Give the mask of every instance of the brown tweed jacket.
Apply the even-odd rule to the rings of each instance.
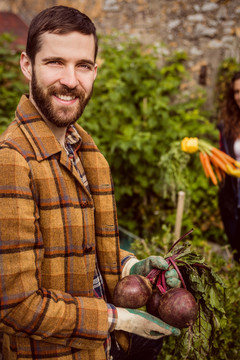
[[[103,279],[109,303],[115,285],[121,275],[121,259],[128,254],[119,248],[117,217],[112,181],[109,166],[89,135],[77,124],[76,128],[82,138],[82,144],[78,153],[86,173],[92,194],[84,187],[76,170],[55,137],[26,96],[23,96],[16,110],[16,118],[0,138],[0,264],[1,268],[0,279],[0,332],[4,332],[3,354],[5,359],[21,359],[104,360],[105,356],[103,344],[107,336],[108,327],[107,308],[105,300],[94,297],[93,290],[93,280],[96,256]]]

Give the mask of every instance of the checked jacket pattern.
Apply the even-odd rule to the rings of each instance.
[[[104,283],[107,299],[110,303],[114,287],[121,276],[121,261],[129,254],[119,248],[117,217],[113,187],[109,166],[89,135],[77,124],[76,129],[82,140],[81,145],[77,153],[84,168],[91,192],[84,186],[78,173],[65,151],[58,142],[27,97],[23,95],[16,111],[16,118],[0,138],[0,264],[1,268],[0,279],[0,332],[4,332],[3,341],[3,356],[7,359],[59,359],[106,360],[104,346],[108,333],[108,315],[106,301],[94,295],[93,286],[96,258]]]

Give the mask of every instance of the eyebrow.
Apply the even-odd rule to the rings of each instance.
[[[61,61],[65,62],[64,58],[58,57],[45,57],[47,58],[43,58],[42,61],[42,62],[55,61]],[[79,63],[86,63],[93,66],[95,65],[95,62],[92,61],[88,59],[82,59],[77,62]]]

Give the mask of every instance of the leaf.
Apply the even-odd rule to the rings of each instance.
[[[183,359],[195,360],[196,359],[201,360],[210,359],[211,355],[215,352],[217,344],[215,334],[220,331],[224,323],[221,322],[220,317],[225,315],[224,302],[224,290],[225,286],[223,281],[219,275],[215,272],[211,266],[205,264],[205,259],[201,254],[197,254],[192,248],[190,242],[185,241],[181,244],[177,244],[165,258],[172,256],[175,260],[187,285],[187,289],[193,294],[198,303],[199,308],[197,321],[192,326],[182,332],[181,336],[177,339],[175,349],[175,355],[179,356]]]

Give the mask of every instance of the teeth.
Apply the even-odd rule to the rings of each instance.
[[[58,98],[65,101],[70,101],[74,99],[75,99],[75,97],[63,95],[57,95]]]

